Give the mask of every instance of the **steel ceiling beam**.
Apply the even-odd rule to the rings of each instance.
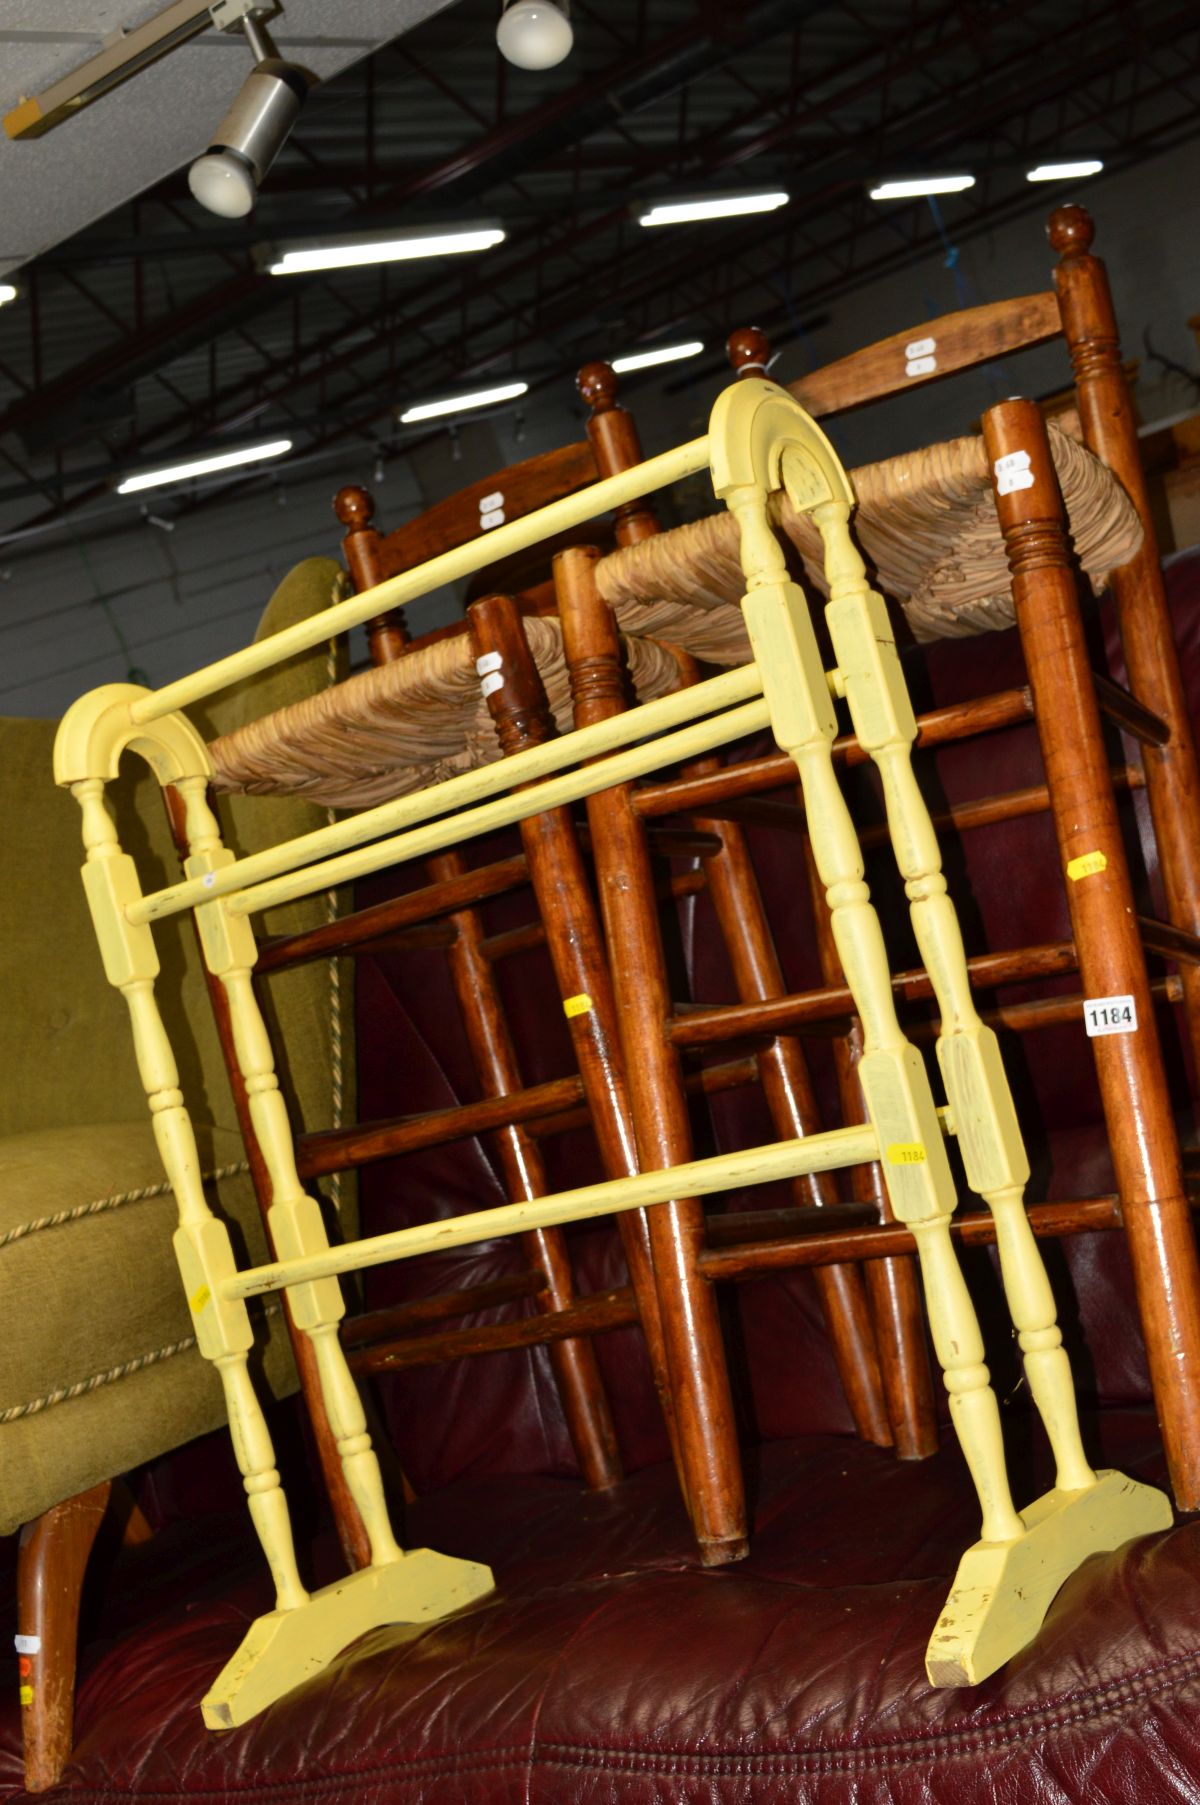
[[[942,241],[932,226],[914,232],[911,242],[894,249],[888,246],[874,256],[800,288],[793,296],[794,305],[807,310],[911,260],[915,250],[928,253]],[[813,254],[827,256],[841,247],[862,249],[866,239],[879,239],[887,229],[876,206],[860,191],[855,193],[842,229],[833,245],[812,245]],[[1040,211],[1047,197],[1024,188],[980,210],[979,214],[955,226],[955,239],[961,243],[991,228],[997,221]],[[350,420],[339,420],[334,430],[311,442],[308,449],[315,450],[367,428],[390,414],[392,408],[377,405]],[[745,280],[731,290],[734,295],[763,285],[763,273],[747,271]],[[1178,131],[1180,123],[1188,124],[1186,112],[1164,126],[1164,131]],[[357,393],[370,392],[374,381],[366,370]],[[1051,147],[1056,141],[1052,127],[1045,138],[1031,148]],[[1011,117],[1020,117],[1020,98],[1010,95]],[[748,249],[744,246],[739,256],[730,260],[730,267],[741,269]],[[696,270],[694,257],[687,265],[687,282],[694,285]],[[353,397],[343,392],[336,397],[339,412]],[[734,322],[727,311],[718,328],[726,332]],[[1156,93],[1172,85],[1169,79],[1158,83]],[[472,375],[487,367],[483,359]],[[1191,14],[1176,15],[1190,24]],[[1103,96],[1097,103],[1097,110],[1105,104]],[[1080,79],[1077,67],[1072,80]]]
[[[506,287],[539,265],[545,255],[556,255],[609,229],[625,214],[625,199],[618,206],[582,225],[574,220],[548,243],[513,240],[513,250],[524,249],[515,266],[510,262],[497,271],[496,285]],[[944,39],[944,27],[958,15],[957,0],[921,17],[870,46],[850,67],[854,69],[911,55],[920,41],[931,32],[953,47],[959,40],[955,33]],[[736,149],[746,123],[761,116],[758,112],[737,115],[720,133],[708,135],[700,144],[700,172],[702,176],[736,158]],[[432,291],[430,305],[416,316],[400,314],[399,327],[403,330],[419,330],[443,317],[465,290],[466,279],[447,275]],[[316,341],[308,354],[325,360],[327,375],[362,358],[357,348],[330,365],[328,360],[347,333],[335,328]],[[629,171],[628,182],[651,180],[672,165],[673,153],[645,152]],[[179,349],[186,349],[192,327],[204,324],[211,298],[207,295],[176,318],[180,323]],[[277,376],[281,378],[280,398],[298,375],[290,360],[275,360],[254,379],[259,386]],[[867,92],[879,77],[878,68],[872,78],[861,79],[821,104],[819,111],[825,116],[839,103],[843,91],[850,102]],[[378,329],[404,305],[396,302],[370,310],[362,324]],[[152,435],[153,440],[169,437],[171,432],[196,428],[195,418],[170,421]],[[88,394],[102,392],[105,386],[103,369],[89,371]],[[33,416],[32,407],[0,417],[0,431],[8,419]],[[201,430],[217,427],[212,412],[201,416]],[[514,311],[510,294],[505,303],[506,317],[512,317]],[[1015,0],[1018,12],[1032,4],[1034,0]],[[243,384],[228,399],[244,400]],[[39,397],[53,405],[53,397],[39,390]],[[237,278],[224,292],[232,293],[239,285]],[[43,429],[53,432],[52,419]],[[298,295],[300,285],[293,285],[291,292]],[[638,92],[644,92],[644,81],[639,81]],[[558,103],[550,110],[558,117]],[[545,333],[544,320],[537,329]],[[795,27],[795,9],[790,16]]]
[[[753,32],[758,41],[794,26],[798,15],[822,9],[831,0],[756,0],[735,13],[730,27],[727,13],[702,9],[695,22],[667,36],[631,65],[619,62],[537,107],[482,134],[462,149],[330,222],[331,231],[368,224],[379,215],[453,190],[460,201],[499,181],[511,179],[520,169],[552,157],[621,116],[662,97],[720,63],[740,37]],[[111,345],[0,414],[0,432],[26,431],[37,418],[39,439],[48,443],[60,426],[69,434],[78,421],[80,396],[110,395],[230,328],[283,301],[277,279],[248,270]]]

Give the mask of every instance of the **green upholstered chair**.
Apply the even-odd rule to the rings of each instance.
[[[82,1575],[113,1479],[226,1422],[218,1373],[198,1354],[172,1248],[175,1208],[158,1156],[133,1058],[123,999],[105,980],[83,896],[78,808],[51,778],[54,721],[0,719],[0,788],[12,880],[0,896],[0,1305],[0,1534],[21,1530],[19,1641],[28,1785],[39,1790],[55,1782],[71,1746],[76,1619]],[[229,1221],[251,1261],[267,1255],[262,1228],[191,923],[170,922],[157,937],[164,972],[158,991],[176,1049],[214,1206]],[[329,1126],[348,1102],[353,1075],[333,1053],[353,1046],[346,1014],[351,987],[325,962],[283,973],[269,988],[288,1101],[304,1128]],[[325,687],[332,675],[325,650],[315,650],[215,700],[206,736]],[[131,759],[117,800],[123,841],[146,855],[165,882],[179,867],[157,785],[142,762]],[[323,824],[327,811],[304,801],[244,798],[222,805],[230,842],[244,853]],[[328,607],[342,574],[334,560],[310,558],[285,578],[266,609],[260,636]],[[294,1366],[278,1300],[269,1301],[260,1380],[275,1399],[296,1389]],[[326,899],[315,898],[277,912],[266,932],[309,926],[325,917]],[[344,1181],[334,1198],[355,1233],[353,1188]]]

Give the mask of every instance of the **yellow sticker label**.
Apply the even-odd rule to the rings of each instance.
[[[889,1163],[900,1165],[913,1165],[926,1162],[927,1156],[925,1145],[918,1143],[892,1143],[887,1148],[887,1159]]]
[[[565,1016],[571,1018],[591,1012],[593,1005],[590,995],[586,993],[580,993],[564,1000],[563,1005]]]
[[[19,1689],[19,1695],[21,1706],[31,1706],[34,1698],[34,1687],[30,1684],[22,1684]]]
[[[1103,872],[1107,867],[1107,858],[1102,851],[1097,850],[1090,853],[1071,859],[1066,868],[1068,878],[1072,881],[1078,881],[1083,878]]]
[[[208,1285],[202,1285],[189,1299],[189,1307],[193,1315],[199,1315],[211,1300],[211,1293]]]

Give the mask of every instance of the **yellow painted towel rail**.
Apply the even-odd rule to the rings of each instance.
[[[421,1250],[795,1173],[881,1159],[893,1209],[916,1239],[934,1341],[950,1395],[951,1416],[981,1502],[982,1538],[965,1556],[926,1655],[934,1684],[967,1684],[992,1671],[1033,1636],[1059,1583],[1087,1555],[1170,1520],[1162,1494],[1089,1467],[1081,1446],[1071,1377],[1044,1268],[1023,1207],[1028,1164],[995,1037],[978,1016],[928,809],[913,776],[910,753],[916,727],[884,605],[871,590],[848,528],[853,499],[843,468],[819,429],[786,393],[762,381],[741,383],[718,399],[708,437],[608,480],[155,693],[114,685],[81,699],[63,721],[55,771],[83,809],[84,882],[108,977],[125,994],[159,1149],[180,1210],[175,1247],[201,1350],[218,1368],[252,1515],[277,1586],[277,1610],[257,1621],[203,1703],[208,1723],[243,1722],[375,1623],[440,1615],[490,1586],[486,1568],[395,1545],[362,1408],[337,1337],[343,1303],[336,1275]],[[253,990],[252,912],[589,794],[768,724],[799,770],[813,851],[865,1042],[860,1074],[869,1124],[520,1204],[330,1250],[316,1202],[303,1192],[267,1033]],[[753,665],[241,862],[225,848],[207,798],[208,752],[179,708],[355,623],[703,466],[737,522]],[[1004,1283],[1031,1390],[1057,1459],[1057,1488],[1020,1513],[1014,1505],[979,1326],[949,1235],[955,1190],[928,1071],[898,1022],[883,935],[864,880],[862,853],[833,767],[834,694],[845,697],[856,734],[881,773],[894,851],[941,1016],[937,1056],[969,1183],[994,1213]],[[226,1228],[207,1210],[191,1126],[153,990],[159,970],[151,922],[193,907],[208,968],[223,986],[255,1134],[271,1177],[273,1265],[239,1274]],[[345,1474],[371,1539],[373,1565],[309,1598],[297,1573],[290,1524],[265,1421],[248,1376],[248,1295],[281,1287],[312,1346]],[[189,849],[183,882],[145,897],[103,799],[124,748],[143,756],[182,800]],[[768,494],[779,489],[815,522],[823,543],[836,671],[824,671],[805,597],[791,580],[768,520]]]

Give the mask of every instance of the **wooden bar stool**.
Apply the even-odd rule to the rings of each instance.
[[[1200,834],[1194,755],[1141,480],[1125,479],[1136,446],[1103,267],[1089,254],[1092,227],[1082,208],[1065,208],[1053,215],[1049,234],[1064,258],[1057,273],[1059,295],[1025,297],[926,324],[920,332],[935,348],[913,358],[913,333],[902,333],[804,378],[789,391],[818,414],[832,414],[1058,335],[1066,336],[1077,374],[1088,444],[1082,447],[1052,426],[1038,441],[1063,495],[1075,550],[1097,593],[1111,581],[1137,694],[1098,678],[1093,689],[1100,712],[1142,742],[1146,765],[1109,773],[1106,789],[1147,786],[1155,830],[1175,850],[1162,861],[1170,922],[1140,922],[1142,945],[1181,963],[1178,988],[1196,1044],[1197,895],[1185,871]],[[1050,807],[1061,836],[1070,830],[1067,796],[1107,764],[1096,716],[1073,702],[1081,730],[1066,742],[1046,724],[1059,666],[1006,566],[1023,540],[1037,541],[1036,522],[1010,523],[1011,497],[1038,494],[1044,520],[1057,521],[1059,503],[1018,457],[1000,500],[1004,539],[996,526],[995,458],[985,435],[854,471],[859,541],[920,638],[1018,622],[1030,672],[1032,697],[998,696],[944,710],[923,725],[926,744],[963,736],[1036,713],[1048,775],[1045,789],[992,798],[951,812],[959,828]],[[1177,1500],[1186,1509],[1200,1502],[1200,1288],[1176,1131],[1169,1120],[1154,1023],[1143,1006],[1126,1057],[1117,1060],[1103,1035],[1094,1049],[1130,1244],[1153,1383]],[[735,533],[720,515],[602,558],[595,566],[596,588],[625,625],[701,602],[706,617],[733,605],[741,582]],[[1113,868],[1113,894],[1129,895],[1124,859],[1102,847],[1097,870],[1065,860],[1065,879],[1076,926],[1075,946],[1030,948],[972,962],[977,980],[1003,970],[1006,980],[1084,966],[1090,971],[1102,945],[1126,947],[1121,990],[1097,992],[1085,974],[1088,998],[1145,994],[1144,958],[1129,953],[1124,903],[1101,919],[1097,904],[1079,914],[1079,885]],[[781,806],[740,801],[787,772],[784,760],[768,759],[712,777],[649,787],[634,802],[645,819],[687,808],[707,819],[752,808],[752,818],[800,828]],[[705,1044],[813,1019],[811,998],[783,1004],[715,1010],[672,1020],[669,1033],[677,1046]],[[778,501],[772,514],[821,588],[819,534]],[[1080,1016],[1081,1000],[1056,999],[1004,1011],[1008,1025],[1031,1027]],[[734,360],[755,379],[770,350],[761,332],[747,330],[730,340]],[[1060,662],[1064,687],[1075,683],[1082,629],[1071,628]],[[732,1272],[738,1257],[728,1252],[703,1256],[706,1270]],[[826,940],[824,972],[832,989],[839,970]],[[1044,607],[1062,611],[1062,582]],[[786,1263],[783,1245],[772,1250],[771,1263]]]
[[[506,1190],[513,1202],[541,1195],[548,1187],[533,1123],[581,1096],[588,1100],[614,1177],[634,1168],[622,1111],[623,1076],[613,1058],[597,929],[589,916],[586,880],[558,860],[547,867],[528,846],[524,860],[471,873],[459,852],[444,852],[428,864],[430,884],[402,909],[386,906],[332,923],[331,930],[265,946],[256,967],[262,976],[336,948],[361,951],[382,940],[418,936],[427,921],[447,958],[484,1100],[493,1104],[493,1130]],[[367,806],[484,765],[499,755],[477,666],[478,652],[464,633],[410,648],[401,621],[377,624],[373,644],[387,655],[372,669],[213,744],[214,793],[317,795],[330,806]],[[576,1454],[587,1483],[603,1488],[622,1476],[615,1434],[588,1332],[635,1319],[629,1297],[597,1299],[580,1311],[561,1230],[533,1230],[523,1245],[531,1280],[370,1313],[350,1321],[343,1332],[356,1372],[397,1371],[439,1356],[522,1344],[519,1340],[434,1325],[473,1310],[530,1296],[546,1318],[548,1347]],[[548,884],[554,872],[559,891],[543,908],[546,938],[558,965],[573,972],[564,994],[595,997],[594,1019],[574,1034],[581,1084],[531,1095],[522,1081],[478,910],[470,901],[527,879]],[[481,1112],[468,1106],[425,1121],[372,1124],[304,1138],[299,1147],[300,1171],[311,1178],[475,1131]],[[628,1265],[649,1322],[649,1343],[666,1409],[671,1397],[656,1333],[656,1300],[643,1221],[622,1217]],[[565,726],[570,721],[568,680],[557,621],[528,620],[529,652]],[[675,659],[654,643],[640,642],[628,651],[643,696],[656,696],[678,686]]]
[[[900,1458],[919,1458],[935,1450],[937,1437],[927,1346],[911,1259],[868,1266],[866,1286],[853,1266],[823,1268],[814,1275],[844,1386],[860,1435],[883,1445],[892,1440]],[[783,996],[786,988],[743,827],[734,820],[695,816],[695,826],[719,836],[720,849],[704,858],[707,885],[741,1001],[765,1003]],[[696,606],[703,590],[694,584],[661,602],[627,602],[644,632],[681,643],[690,659],[726,665],[751,655],[741,609],[734,600],[716,600],[712,608]],[[610,366],[596,361],[581,368],[577,387],[591,410],[587,428],[598,468],[606,476],[636,465],[642,454],[633,416],[617,402],[617,376]],[[782,1136],[817,1131],[821,1122],[801,1044],[792,1036],[777,1036],[758,1055],[758,1071],[777,1132]],[[613,522],[618,546],[644,548],[661,532],[653,508],[643,502],[619,511]],[[588,705],[580,713],[581,689],[588,691],[588,653],[577,647],[570,660],[578,726],[606,716]],[[633,1005],[646,1010],[646,1020],[630,1030],[630,1045],[641,1045],[671,1010],[663,991],[661,1013],[641,990]],[[888,1209],[882,1183],[853,1173],[855,1197],[874,1212]],[[677,1056],[667,1050],[646,1083],[677,1091],[681,1078]],[[827,1207],[836,1195],[827,1174],[797,1194],[797,1203]],[[676,1160],[686,1158],[689,1143],[684,1114],[676,1111],[671,1142]],[[843,1120],[863,1119],[855,1083],[843,1097]],[[722,761],[706,759],[685,769],[683,779],[719,773]],[[571,610],[573,622],[589,586],[575,585]],[[608,705],[625,691],[597,678]],[[568,554],[564,554],[564,581],[570,586]],[[689,560],[689,576],[697,577],[697,559]],[[879,1334],[873,1333],[868,1290]],[[651,555],[640,548],[631,558]],[[693,661],[689,680],[699,675]]]

